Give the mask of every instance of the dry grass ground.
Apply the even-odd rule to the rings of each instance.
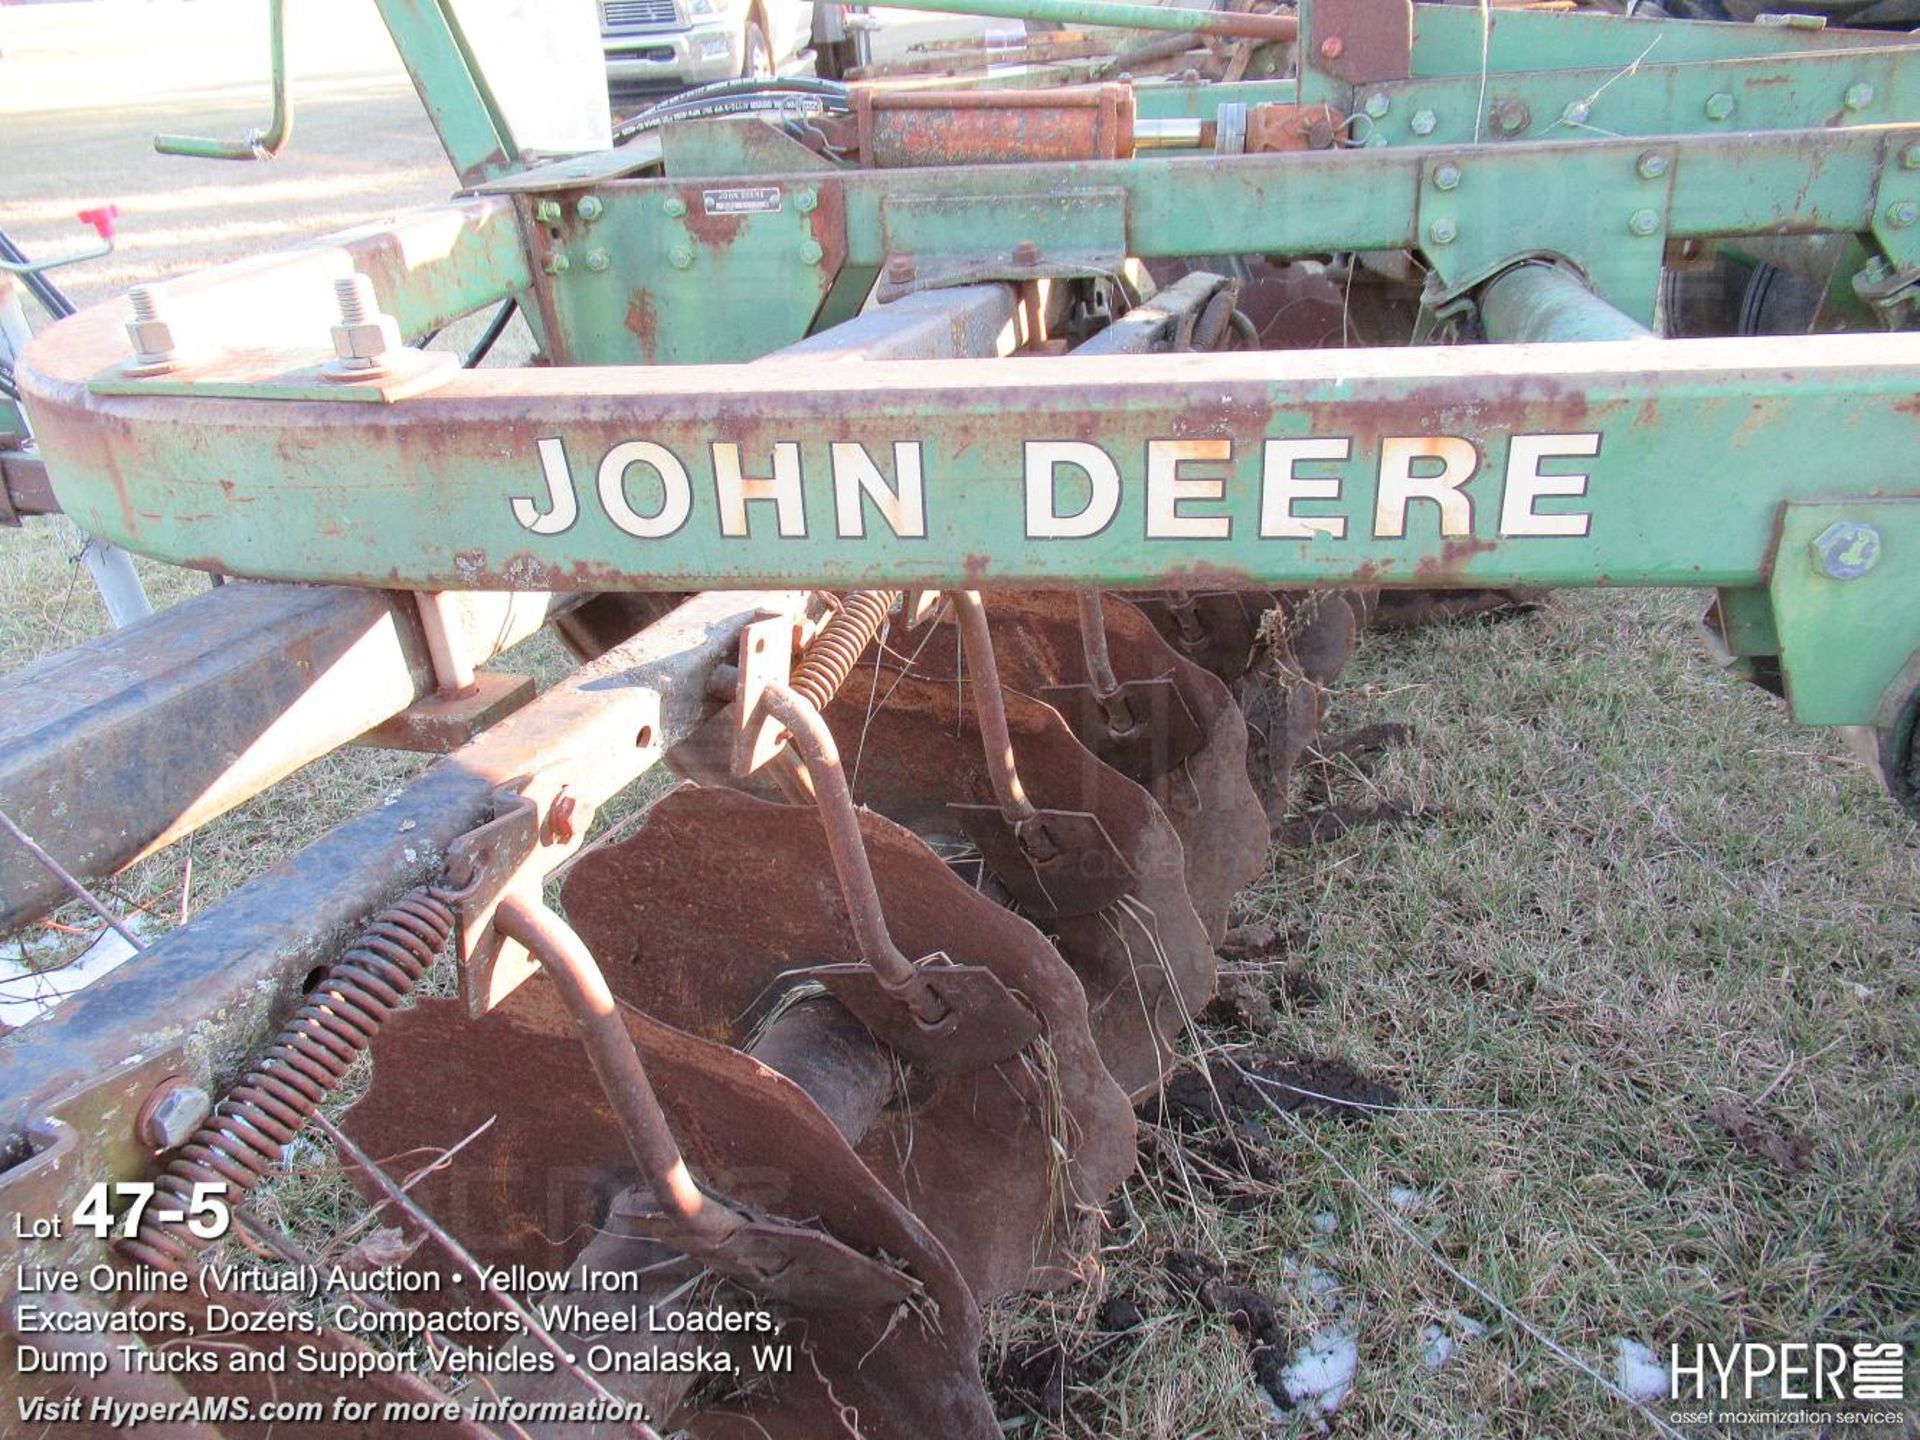
[[[1642,1435],[1655,1427],[1439,1266],[1439,1257],[1607,1377],[1617,1341],[1920,1338],[1920,1159],[1915,1148],[1920,861],[1916,832],[1829,736],[1794,730],[1768,700],[1717,675],[1694,641],[1692,596],[1560,594],[1532,619],[1371,639],[1336,698],[1336,726],[1409,721],[1413,742],[1326,777],[1340,796],[1411,804],[1416,820],[1279,855],[1241,902],[1244,920],[1275,926],[1276,945],[1241,963],[1276,1007],[1259,1034],[1214,1031],[1204,1043],[1342,1061],[1393,1087],[1405,1108],[1359,1120],[1270,1117],[1253,1178],[1202,1154],[1207,1137],[1156,1132],[1153,1169],[1114,1205],[1097,1286],[997,1314],[992,1365],[1011,1343],[1054,1333],[1078,1356],[1101,1298],[1131,1297],[1146,1325],[1078,1375],[1064,1419],[1009,1421],[1031,1434],[1245,1437],[1268,1432],[1501,1437]],[[110,198],[126,211],[120,254],[62,276],[78,299],[442,196],[452,180],[398,68],[358,6],[294,6],[303,107],[293,153],[269,166],[157,160],[147,142],[157,128],[231,135],[265,119],[264,28],[257,6],[159,3],[0,10],[0,224],[39,253],[75,242],[71,211]],[[190,853],[193,908],[393,786],[418,762],[353,751],[323,762],[110,886],[119,902],[177,916]],[[1359,1361],[1351,1391],[1330,1416],[1273,1413],[1257,1389],[1241,1337],[1164,1276],[1164,1251],[1191,1250],[1272,1297],[1287,1360],[1315,1337],[1351,1337]],[[105,627],[66,526],[39,521],[0,535],[0,668],[11,670]],[[329,1180],[284,1186],[270,1204],[303,1242],[317,1245],[347,1214],[349,1192]],[[197,591],[199,577],[142,566],[158,602]],[[1441,1334],[1453,1353],[1429,1367]]]

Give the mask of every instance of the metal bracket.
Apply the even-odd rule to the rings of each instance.
[[[1049,919],[1092,914],[1115,903],[1133,888],[1135,874],[1094,813],[1040,808],[1019,824],[1009,822],[999,804],[955,804],[947,806],[996,876],[1030,917]]]
[[[919,1022],[869,964],[857,963],[820,966],[794,973],[818,980],[878,1039],[913,1063],[933,1073],[957,1073],[990,1067],[1014,1057],[1042,1033],[1041,1021],[989,968],[955,965],[944,953],[936,952],[916,961],[916,967],[947,1012],[933,1025]]]
[[[1171,676],[1123,682],[1104,700],[1090,683],[1042,686],[1039,697],[1059,711],[1073,729],[1077,737],[1105,763],[1127,775],[1162,774],[1174,769],[1197,750],[1206,738]],[[1116,730],[1109,717],[1110,711],[1121,706],[1134,722],[1128,730]]]

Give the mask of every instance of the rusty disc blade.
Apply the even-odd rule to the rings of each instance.
[[[1074,737],[1056,710],[1020,694],[1005,696],[1014,759],[1027,793],[1038,808],[1094,814],[1132,873],[1121,900],[1093,914],[1058,918],[1046,923],[1055,943],[1084,986],[1095,1040],[1106,1066],[1131,1096],[1155,1089],[1172,1058],[1171,1044],[1190,1016],[1212,996],[1216,958],[1186,889],[1185,858],[1176,831],[1145,790],[1098,760]],[[969,683],[925,678],[891,668],[864,666],[851,677],[826,713],[858,799],[924,836],[948,838],[958,834],[952,804],[991,805],[995,800]]]
[[[1042,1017],[1046,1043],[995,1069],[913,1077],[905,1102],[885,1110],[857,1146],[862,1157],[947,1246],[978,1297],[1065,1281],[1077,1249],[1078,1224],[1133,1170],[1134,1121],[1127,1101],[1108,1073],[1090,1033],[1086,998],[1072,971],[1037,929],[969,887],[908,830],[866,811],[861,829],[891,936],[908,955],[942,952],[955,964],[987,967]],[[634,837],[584,857],[568,878],[564,900],[574,925],[599,956],[616,996],[646,1013],[713,1040],[743,1047],[813,967],[849,960],[857,954],[816,812],[724,790],[689,787],[662,799]]]
[[[1114,595],[1106,595],[1103,606],[1110,661],[1116,679],[1123,683],[1166,676],[1199,732],[1199,746],[1169,763],[1148,763],[1137,769],[1116,765],[1129,778],[1148,789],[1172,823],[1182,845],[1189,896],[1213,943],[1224,937],[1228,907],[1236,892],[1264,871],[1268,850],[1267,819],[1247,772],[1247,726],[1225,682],[1174,650],[1138,608]],[[986,605],[998,669],[1005,688],[1035,698],[1049,686],[1086,683],[1088,676],[1078,601],[1071,592],[995,592]],[[949,625],[913,641],[915,672],[932,677],[954,672],[956,635]]]
[[[869,1256],[890,1258],[918,1280],[924,1293],[904,1313],[773,1307],[809,1355],[753,1401],[750,1421],[702,1413],[696,1431],[806,1437],[830,1431],[839,1400],[856,1397],[869,1433],[899,1438],[948,1433],[985,1440],[997,1433],[976,1363],[980,1316],[971,1292],[940,1240],[867,1168],[825,1112],[798,1085],[749,1056],[624,1009],[626,1022],[691,1168],[709,1189],[759,1211],[816,1227]],[[427,1000],[392,1018],[375,1045],[375,1084],[345,1117],[345,1127],[376,1157],[418,1151],[422,1139],[444,1144],[485,1127],[448,1166],[419,1180],[410,1192],[482,1262],[562,1271],[585,1254],[619,1255],[628,1243],[599,1233],[636,1174],[568,1013],[538,974],[487,1015],[474,1021],[458,1000]],[[425,1309],[489,1303],[467,1286],[421,1298]],[[635,1395],[642,1381],[600,1376],[616,1394]],[[644,1351],[656,1343],[644,1330],[623,1343]],[[560,1397],[573,1382],[556,1373],[545,1387]],[[421,1250],[410,1263],[445,1264]]]

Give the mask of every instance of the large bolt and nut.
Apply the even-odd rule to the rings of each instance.
[[[1433,221],[1428,230],[1429,239],[1434,245],[1443,246],[1453,243],[1458,233],[1455,221],[1444,217]]]
[[[1871,105],[1875,97],[1875,91],[1873,86],[1864,82],[1859,82],[1848,86],[1843,98],[1845,108],[1850,111],[1860,111]]]
[[[141,1143],[155,1150],[174,1149],[189,1140],[212,1110],[211,1096],[205,1090],[184,1080],[174,1079],[166,1082],[154,1092],[143,1106],[136,1120],[137,1137]]]
[[[173,369],[177,362],[177,348],[171,325],[164,313],[164,294],[160,287],[151,285],[135,285],[127,292],[133,316],[126,329],[134,357],[127,370],[136,375],[158,374]]]
[[[369,377],[385,373],[389,367],[388,355],[404,347],[394,318],[380,311],[371,281],[364,273],[356,272],[333,282],[341,321],[331,329],[336,356],[334,371],[350,377]]]
[[[1730,93],[1721,91],[1712,93],[1705,102],[1704,110],[1707,117],[1713,120],[1725,120],[1731,116],[1735,107],[1734,97]]]
[[[1646,151],[1639,156],[1636,165],[1636,171],[1642,179],[1658,179],[1665,175],[1668,169],[1668,162],[1665,156],[1655,151]]]
[[[1920,221],[1920,201],[1910,200],[1902,200],[1890,204],[1885,213],[1885,219],[1890,226],[1896,228],[1907,228]]]
[[[598,220],[604,214],[604,205],[599,197],[592,195],[581,197],[576,206],[576,213],[582,221],[590,223]]]
[[[1832,579],[1843,581],[1858,579],[1872,569],[1879,559],[1882,543],[1880,532],[1873,525],[1850,521],[1837,521],[1826,528],[1812,543],[1813,554],[1822,572]]]
[[[1633,212],[1629,218],[1628,227],[1632,234],[1639,237],[1650,237],[1660,229],[1660,221],[1658,213],[1652,209],[1642,208]]]
[[[1451,191],[1457,187],[1461,179],[1461,172],[1458,166],[1450,162],[1444,162],[1436,167],[1432,173],[1434,187],[1443,191]]]
[[[1422,109],[1416,112],[1411,118],[1410,129],[1416,135],[1423,137],[1432,134],[1437,127],[1437,115],[1431,110]]]

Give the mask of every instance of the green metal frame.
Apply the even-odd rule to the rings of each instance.
[[[390,234],[352,236],[207,281],[203,315],[188,283],[175,307],[208,358],[161,377],[124,376],[117,314],[96,310],[60,326],[24,373],[51,473],[67,510],[92,531],[147,554],[242,574],[414,588],[675,589],[771,585],[1635,584],[1719,587],[1728,646],[1775,662],[1801,720],[1885,726],[1920,638],[1920,618],[1888,599],[1917,543],[1920,337],[1859,335],[1776,340],[1427,348],[1296,354],[733,368],[847,318],[892,256],[912,256],[916,286],[1117,274],[1138,258],[1411,250],[1426,262],[1432,313],[1471,308],[1504,286],[1516,338],[1626,336],[1654,323],[1667,243],[1803,235],[1852,236],[1846,262],[1884,287],[1920,270],[1920,57],[1877,36],[1500,11],[1345,0],[1302,4],[1299,80],[1217,87],[1240,104],[1330,104],[1349,117],[1349,145],[1329,151],[876,171],[834,166],[755,121],[672,128],[655,147],[531,168],[521,164],[441,4],[380,0],[457,166],[484,192]],[[328,379],[318,317],[321,277],[362,268],[408,334],[517,294],[556,369],[414,372],[367,385]],[[1369,80],[1328,39],[1333,24],[1400,44]],[[1203,86],[1141,85],[1142,114],[1217,113]],[[278,315],[277,340],[224,332],[235,312]],[[878,503],[918,485],[919,506]]]

